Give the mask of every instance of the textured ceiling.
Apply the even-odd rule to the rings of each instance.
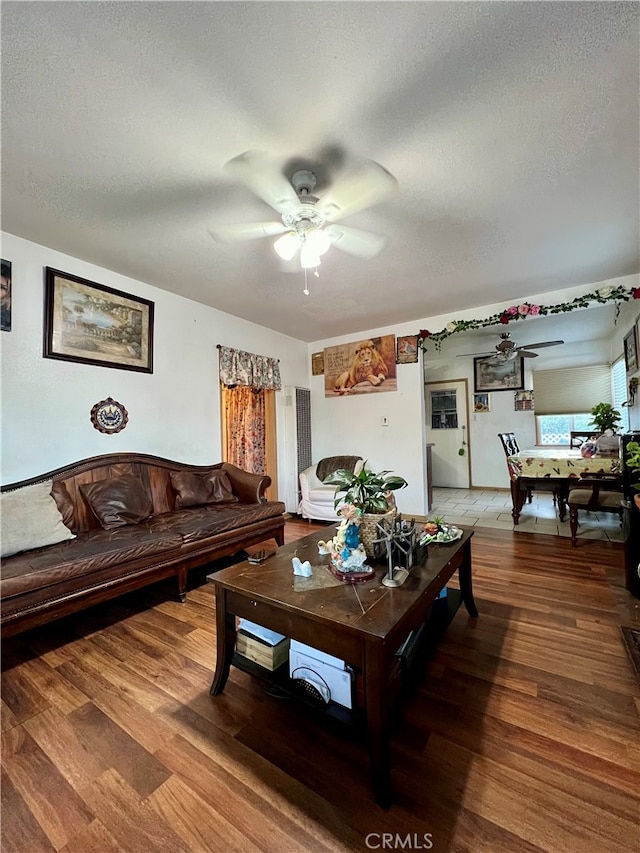
[[[399,323],[639,272],[638,4],[625,2],[450,3],[326,2],[2,3],[2,229],[307,341]],[[304,297],[302,272],[284,272],[268,238],[241,244],[216,244],[207,231],[216,224],[278,219],[267,205],[223,171],[224,163],[250,148],[270,152],[285,168],[305,164],[318,171],[318,196],[353,163],[368,157],[380,163],[399,180],[395,195],[344,220],[344,224],[386,235],[388,244],[377,258],[363,261],[332,248]]]

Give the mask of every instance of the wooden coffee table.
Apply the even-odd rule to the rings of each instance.
[[[368,734],[373,785],[377,802],[387,809],[392,800],[389,748],[391,698],[390,679],[397,662],[396,652],[410,633],[423,625],[438,594],[457,570],[461,592],[449,589],[449,619],[463,601],[470,616],[478,616],[472,593],[471,566],[471,531],[465,531],[461,539],[450,545],[430,546],[427,560],[413,567],[407,580],[400,588],[388,588],[379,583],[386,572],[382,565],[376,567],[376,579],[355,585],[341,583],[314,589],[299,589],[306,585],[293,575],[292,557],[310,561],[316,578],[329,573],[328,558],[318,555],[317,542],[327,536],[327,531],[319,531],[278,550],[260,566],[244,562],[210,575],[206,578],[215,585],[217,638],[216,667],[210,692],[213,697],[222,692],[228,679],[231,664],[267,680],[275,675],[235,653],[236,617],[242,617],[343,660],[362,676],[364,707],[352,712],[331,702],[326,710],[339,718],[363,716]],[[283,666],[280,681],[286,683],[289,671]]]

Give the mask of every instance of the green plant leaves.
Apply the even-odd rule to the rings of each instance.
[[[397,475],[393,475],[387,470],[376,473],[366,468],[366,461],[361,471],[357,474],[344,469],[339,469],[325,479],[324,483],[338,486],[334,503],[335,507],[343,503],[350,503],[365,512],[378,513],[387,511],[389,506],[386,496],[388,492],[403,488],[408,485],[405,479]]]

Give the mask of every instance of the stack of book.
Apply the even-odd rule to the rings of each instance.
[[[285,636],[244,619],[240,619],[236,639],[236,653],[261,666],[273,672],[288,661],[290,641]]]

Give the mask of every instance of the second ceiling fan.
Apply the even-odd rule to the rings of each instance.
[[[493,356],[496,361],[510,361],[518,357],[531,358],[537,357],[538,353],[531,350],[564,344],[564,340],[549,341],[520,345],[511,339],[509,331],[500,334],[501,339],[493,351],[461,354],[457,357],[475,356],[478,357],[486,356],[485,357]]]

